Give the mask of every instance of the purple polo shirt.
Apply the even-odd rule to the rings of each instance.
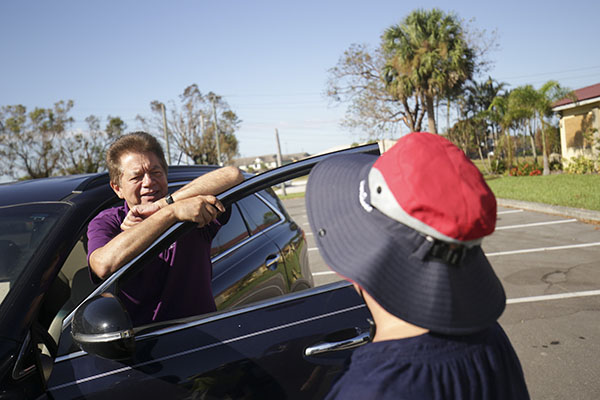
[[[215,311],[216,309],[211,287],[212,269],[210,254],[212,240],[222,224],[216,220],[204,227],[192,230],[179,238],[178,240],[143,267],[141,271],[129,281],[120,286],[119,297],[125,306],[135,326],[161,321],[192,316]],[[88,260],[93,251],[103,246],[122,231],[120,227],[129,210],[126,203],[122,206],[103,210],[88,224]],[[219,220],[226,224],[230,213],[224,213]],[[92,280],[96,282],[100,281],[90,269]]]

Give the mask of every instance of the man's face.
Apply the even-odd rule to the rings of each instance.
[[[168,185],[166,172],[161,165],[158,157],[152,152],[140,153],[129,152],[122,155],[120,159],[120,165],[122,173],[120,181],[117,185],[111,182],[111,186],[119,197],[125,200],[130,208],[136,205],[152,203],[164,197],[168,192]]]

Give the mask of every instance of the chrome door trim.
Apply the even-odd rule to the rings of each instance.
[[[324,342],[316,344],[312,346],[307,347],[304,352],[304,356],[313,356],[326,353],[351,349],[364,345],[370,341],[370,332],[363,332],[354,337],[349,339],[336,342]]]

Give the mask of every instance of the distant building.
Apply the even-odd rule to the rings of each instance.
[[[239,158],[232,160],[232,164],[244,171],[249,172],[262,172],[277,167],[277,158],[276,154],[270,154],[252,157]],[[282,163],[283,165],[303,159],[310,156],[309,153],[295,153],[282,155]]]
[[[577,100],[566,98],[555,103],[552,110],[560,115],[560,128],[562,155],[563,162],[573,157],[584,156],[590,158],[596,158],[598,155],[597,145],[600,138],[599,134],[600,130],[600,83],[594,85],[575,90],[574,93]]]

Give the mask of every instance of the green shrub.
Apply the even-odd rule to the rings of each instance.
[[[595,161],[589,159],[583,156],[577,156],[579,157],[574,157],[570,159],[568,164],[564,169],[565,172],[572,174],[584,174],[593,173],[597,172],[597,167]]]
[[[561,161],[555,160],[554,160],[549,163],[549,169],[552,171],[561,171],[563,170],[563,166]]]
[[[503,159],[495,159],[495,158],[491,160],[490,165],[492,172],[496,174],[503,174],[506,170],[506,165]]]

